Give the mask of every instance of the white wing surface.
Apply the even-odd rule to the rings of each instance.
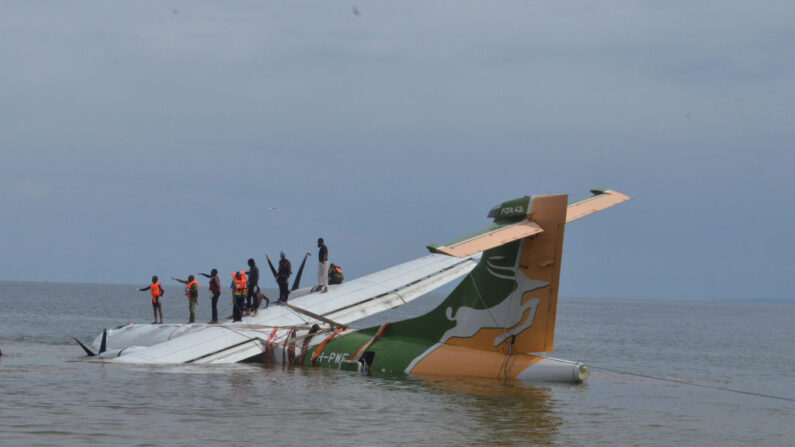
[[[109,360],[124,363],[176,363],[197,362],[228,363],[240,361],[264,352],[268,339],[274,335],[287,336],[281,328],[296,326],[307,328],[319,321],[284,306],[274,305],[259,312],[258,317],[245,317],[242,323],[225,322],[220,325],[129,325],[109,332],[108,349],[121,349],[119,356]],[[291,305],[342,324],[347,324],[373,314],[402,305],[466,274],[476,266],[476,258],[457,258],[439,254],[431,254],[336,286],[330,286],[328,292],[307,294],[290,300]],[[124,349],[134,345],[139,346],[125,353]]]

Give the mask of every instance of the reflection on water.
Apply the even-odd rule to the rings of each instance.
[[[509,381],[462,378],[452,380],[441,378],[432,379],[424,378],[418,382],[434,394],[436,399],[444,401],[444,405],[452,405],[462,408],[466,408],[467,418],[465,422],[467,428],[473,435],[472,440],[479,443],[493,443],[497,444],[514,443],[529,445],[552,444],[562,423],[561,419],[556,413],[555,402],[548,387],[533,386],[517,381]]]

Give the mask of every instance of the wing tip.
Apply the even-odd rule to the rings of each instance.
[[[96,354],[90,350],[87,346],[83,344],[80,340],[73,336],[72,339],[86,352],[87,356],[92,357],[96,356]]]
[[[594,196],[607,195],[611,195],[620,197],[624,199],[625,201],[631,199],[631,197],[615,190],[604,188],[606,189],[591,189],[590,191]]]

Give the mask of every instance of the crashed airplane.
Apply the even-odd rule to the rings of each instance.
[[[104,331],[92,342],[93,351],[78,341],[92,360],[126,364],[206,364],[245,362],[335,368],[377,374],[402,373],[417,375],[440,375],[580,383],[588,377],[589,368],[581,363],[544,356],[553,350],[564,230],[567,223],[628,200],[629,196],[610,190],[593,190],[590,198],[568,203],[568,195],[527,196],[502,203],[488,212],[494,223],[472,234],[444,245],[431,245],[429,255],[331,287],[326,294],[310,293],[309,288],[294,291],[289,304],[272,306],[241,322],[223,321],[219,324],[130,324]],[[465,277],[442,303],[423,316],[361,329],[352,329],[347,325],[362,318],[402,305],[460,277]]]

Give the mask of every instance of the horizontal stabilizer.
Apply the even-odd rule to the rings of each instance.
[[[530,219],[525,219],[517,223],[488,227],[481,233],[460,241],[451,244],[447,246],[436,246],[430,247],[433,251],[455,257],[464,257],[517,240],[543,232],[543,229]]]
[[[624,202],[630,200],[630,197],[618,192],[610,190],[590,190],[595,196],[569,204],[567,209],[566,220],[567,223]]]
[[[432,253],[439,253],[455,257],[465,257],[541,233],[545,230],[534,221],[535,216],[529,212],[533,203],[533,198],[529,196],[505,202],[490,211],[489,216],[495,218],[493,224],[464,237],[444,245],[431,245],[427,247]],[[630,197],[612,190],[590,190],[594,196],[568,204],[566,211],[566,223],[573,221],[631,199]],[[535,196],[539,198],[546,196]]]

